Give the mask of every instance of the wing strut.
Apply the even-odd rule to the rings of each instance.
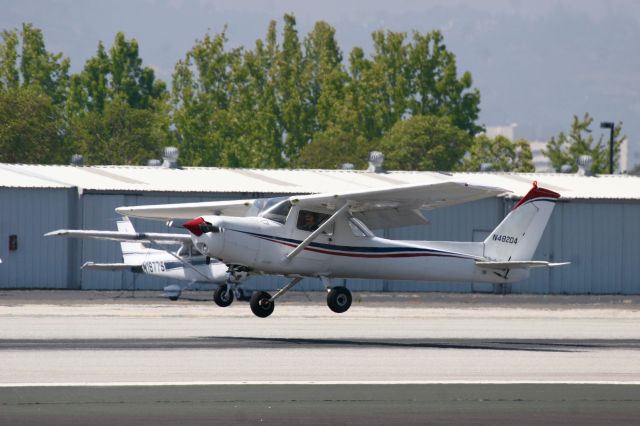
[[[286,255],[284,261],[287,262],[291,260],[301,252],[306,247],[319,235],[336,220],[339,215],[340,215],[349,208],[349,203],[345,203],[344,205],[337,210],[325,221],[303,241],[294,249]]]

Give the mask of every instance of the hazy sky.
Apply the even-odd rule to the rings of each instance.
[[[412,32],[440,29],[445,33],[445,43],[457,56],[460,71],[470,70],[482,97],[480,122],[488,126],[518,122],[518,136],[545,139],[568,127],[573,114],[591,113],[597,123],[605,120],[624,121],[623,129],[632,141],[640,141],[640,2],[631,0],[533,1],[379,1],[309,1],[277,0],[268,1],[156,0],[73,1],[68,0],[31,1],[27,0],[0,0],[0,29],[16,28],[26,21],[43,30],[48,50],[63,53],[71,58],[73,72],[81,69],[86,59],[94,54],[99,40],[109,46],[118,30],[138,40],[144,63],[153,66],[160,78],[169,81],[174,65],[207,31],[218,32],[226,25],[230,45],[253,47],[255,40],[264,36],[270,19],[276,19],[281,29],[283,13],[295,13],[302,38],[317,20],[325,20],[335,27],[345,58],[354,45],[371,51],[371,32],[378,29]],[[594,134],[600,134],[600,129],[595,125]]]

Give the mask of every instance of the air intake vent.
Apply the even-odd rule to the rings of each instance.
[[[174,147],[165,147],[164,150],[162,167],[167,168],[179,168],[178,160],[179,152],[178,148]]]
[[[84,159],[83,155],[79,154],[73,154],[71,158],[70,165],[80,167],[84,165]]]
[[[369,172],[380,173],[384,172],[383,166],[384,158],[384,153],[377,151],[373,151],[369,153],[368,162],[369,163],[368,170]]]

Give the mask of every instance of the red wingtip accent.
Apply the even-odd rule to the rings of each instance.
[[[193,234],[196,236],[201,236],[203,233],[201,229],[200,228],[200,224],[204,223],[205,222],[203,218],[199,217],[186,222],[182,225],[182,226],[188,230]]]
[[[560,197],[560,194],[550,190],[543,188],[538,187],[537,181],[533,181],[533,186],[529,192],[517,203],[513,210],[517,209],[518,207],[528,201],[538,198],[554,198],[556,199]]]

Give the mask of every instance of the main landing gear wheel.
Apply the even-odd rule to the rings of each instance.
[[[228,284],[224,284],[219,286],[214,292],[213,299],[216,304],[221,307],[228,307],[232,303],[234,299],[234,295],[233,291],[228,291]]]
[[[352,297],[351,293],[347,288],[342,286],[333,287],[333,288],[329,290],[327,297],[327,304],[330,309],[334,312],[339,313],[343,313],[347,311],[350,307],[352,302]]]
[[[250,306],[253,313],[257,316],[263,318],[268,317],[273,312],[275,304],[271,301],[271,297],[269,293],[261,291],[257,291],[252,294],[250,301]]]

